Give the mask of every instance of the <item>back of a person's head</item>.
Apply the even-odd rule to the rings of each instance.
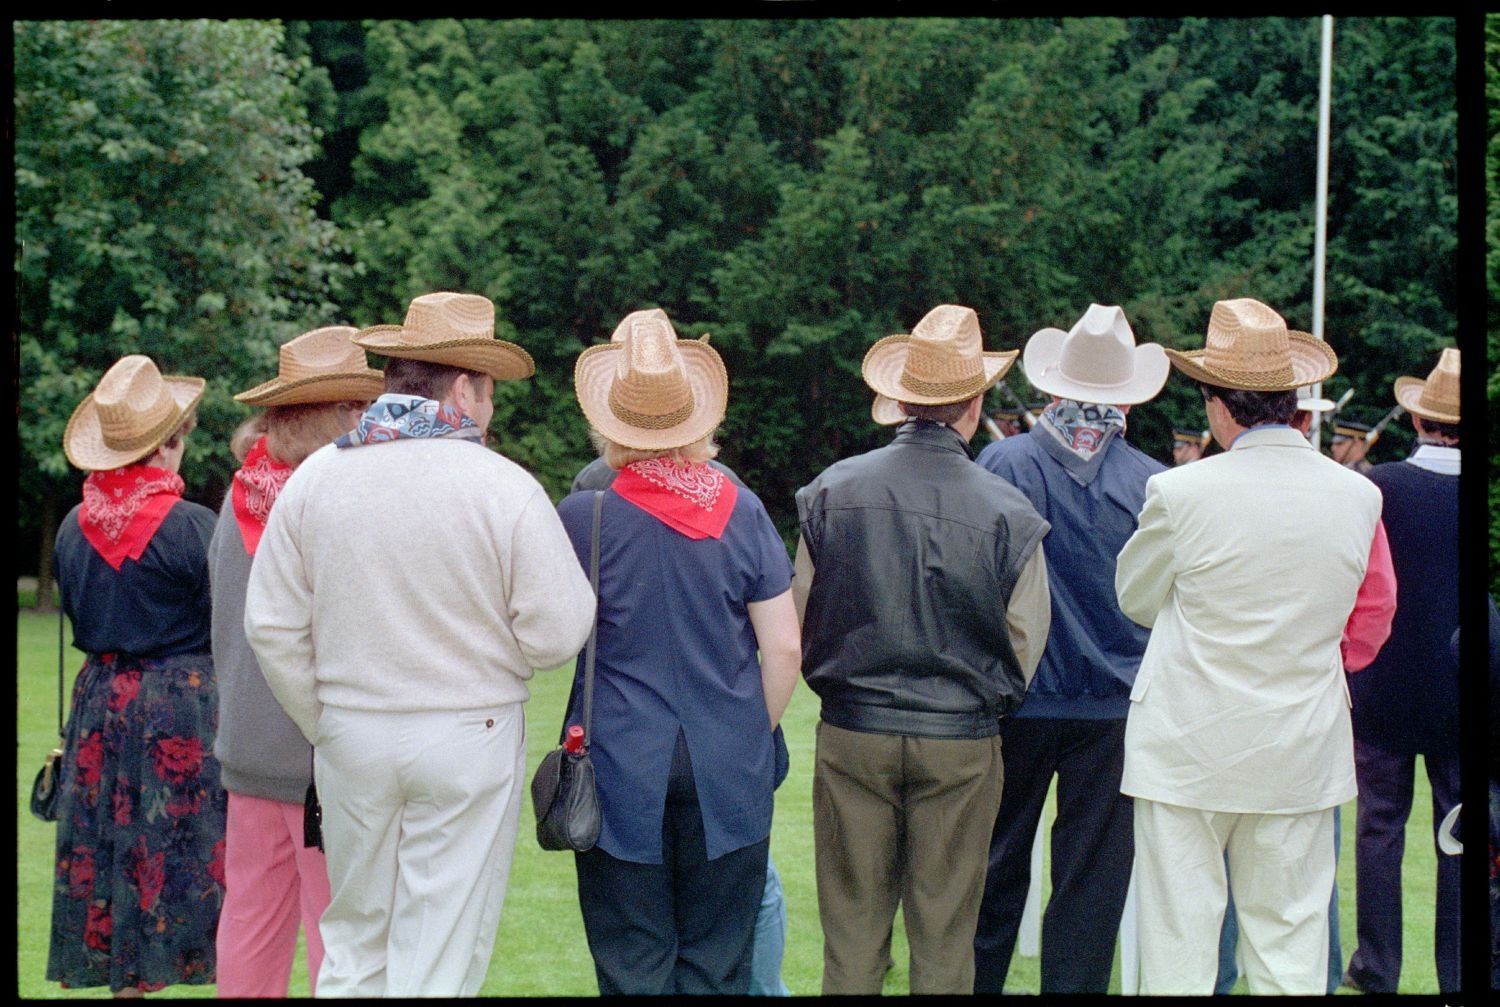
[[[416,396],[440,401],[449,395],[454,382],[460,375],[468,375],[472,380],[479,381],[487,376],[483,373],[447,365],[412,359],[391,357],[385,367],[385,392],[390,393]]]
[[[1298,409],[1298,397],[1295,389],[1279,391],[1262,391],[1226,388],[1202,382],[1197,382],[1205,399],[1216,398],[1222,403],[1234,421],[1241,426],[1248,428],[1264,424],[1290,424]]]
[[[266,411],[264,424],[267,441],[267,451],[275,460],[294,468],[315,451],[347,432],[351,425],[347,417],[361,404],[353,402],[335,402],[331,403],[312,403],[270,407]]]

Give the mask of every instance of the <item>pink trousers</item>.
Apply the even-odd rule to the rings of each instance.
[[[217,934],[217,995],[222,998],[280,998],[288,996],[290,975],[295,955],[299,917],[306,934],[309,995],[315,995],[317,976],[325,952],[317,922],[330,901],[330,889],[324,854],[315,847],[303,847],[303,806],[229,792],[225,859],[226,891]]]

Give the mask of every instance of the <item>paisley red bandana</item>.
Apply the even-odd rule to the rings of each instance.
[[[628,464],[617,476],[611,487],[622,497],[687,537],[697,539],[721,537],[734,507],[738,491],[737,486],[720,471],[707,463],[681,463],[663,457]]]
[[[118,571],[126,558],[138,560],[171,509],[181,498],[185,483],[177,474],[168,470],[142,464],[134,464],[113,470],[93,472],[85,479],[79,516],[80,528],[85,537],[105,561]]]
[[[247,553],[254,556],[273,503],[293,471],[292,467],[275,460],[267,452],[265,435],[254,443],[241,468],[234,474],[231,494],[233,511],[241,532]]]

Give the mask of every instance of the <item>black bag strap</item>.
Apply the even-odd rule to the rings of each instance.
[[[590,583],[596,599],[596,612],[586,649],[583,716],[584,740],[586,747],[593,741],[590,733],[594,669],[598,620],[598,600],[600,532],[603,490],[596,490],[593,504],[590,555]]]
[[[64,724],[64,612],[61,595],[61,587],[59,583],[58,592],[59,629],[58,634],[58,670],[57,691],[58,733],[60,740],[65,738]]]

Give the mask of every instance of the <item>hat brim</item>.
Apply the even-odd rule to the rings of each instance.
[[[1170,364],[1163,348],[1153,342],[1133,347],[1133,367],[1131,377],[1123,382],[1108,384],[1093,384],[1072,379],[1061,372],[1060,365],[1067,332],[1050,326],[1034,333],[1025,346],[1022,359],[1023,371],[1034,388],[1060,398],[1091,403],[1113,405],[1132,405],[1149,401],[1159,393],[1170,373]]]
[[[1204,364],[1205,349],[1183,351],[1170,348],[1164,349],[1171,364],[1190,378],[1219,387],[1255,391],[1285,391],[1320,382],[1336,372],[1338,364],[1337,356],[1327,343],[1310,334],[1288,329],[1289,356],[1292,374],[1289,380],[1280,381],[1266,377],[1247,376],[1244,372],[1224,372]]]
[[[875,423],[884,426],[894,425],[904,421],[907,417],[899,402],[877,392],[872,404],[871,415]]]
[[[1422,405],[1420,400],[1427,383],[1426,379],[1411,377],[1399,377],[1394,384],[1394,392],[1397,403],[1408,412],[1425,419],[1445,423],[1460,423],[1459,413],[1447,413],[1436,411]]]
[[[235,395],[233,400],[252,406],[270,407],[290,405],[372,400],[382,394],[384,387],[384,375],[378,370],[366,368],[361,371],[326,374],[285,381],[277,378]]]
[[[124,450],[113,449],[105,442],[93,391],[76,407],[65,428],[63,439],[64,453],[70,463],[83,471],[106,471],[134,463],[153,454],[177,429],[180,423],[202,398],[206,387],[205,378],[163,374],[162,380],[166,383],[179,411],[179,421],[166,427],[160,436],[143,448]]]
[[[982,351],[983,378],[978,378],[969,386],[950,394],[924,394],[907,388],[900,382],[909,350],[909,336],[902,334],[885,337],[873,345],[867,352],[861,366],[861,375],[866,384],[876,393],[898,403],[921,405],[941,405],[965,401],[989,389],[1005,375],[1019,355],[1019,351]]]
[[[379,325],[361,329],[350,341],[364,349],[389,357],[419,360],[487,374],[497,381],[527,379],[535,373],[534,361],[528,352],[517,344],[491,337],[464,338],[422,343],[411,342],[406,327],[398,325]]]
[[[684,372],[693,396],[693,408],[685,419],[669,427],[647,429],[628,423],[617,416],[609,406],[609,396],[626,344],[618,341],[586,348],[575,363],[575,391],[580,407],[590,424],[605,438],[624,447],[639,450],[669,450],[690,445],[712,434],[722,421],[727,407],[728,387],[727,371],[718,353],[704,341],[679,339],[676,344],[683,362]]]

